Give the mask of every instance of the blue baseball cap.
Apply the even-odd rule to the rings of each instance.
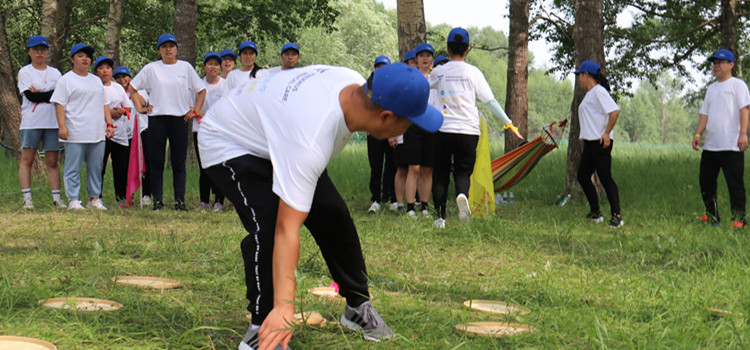
[[[389,64],[391,63],[390,58],[384,55],[379,55],[381,56],[376,57],[375,62],[374,60],[373,66],[377,66],[379,64]]]
[[[74,56],[77,52],[82,51],[86,53],[90,56],[92,56],[95,51],[95,49],[90,46],[87,45],[82,43],[78,43],[74,45],[73,46],[70,51],[70,57]]]
[[[292,42],[288,42],[282,46],[281,53],[282,54],[286,51],[292,49],[298,52],[297,53],[300,51],[298,45]]]
[[[432,46],[428,43],[422,43],[418,44],[415,50],[417,55],[422,52],[425,51],[430,52],[428,53],[434,54],[434,50]]]
[[[734,54],[729,50],[727,49],[719,49],[715,54],[708,58],[708,61],[712,62],[716,59],[719,59],[724,60],[730,62],[734,62],[735,60]]]
[[[449,60],[446,56],[442,55],[438,55],[434,60],[433,63],[433,67],[435,67],[440,63],[449,61]]]
[[[47,40],[44,36],[38,35],[34,35],[29,38],[26,47],[29,48],[40,45],[49,48],[49,45]]]
[[[236,52],[235,54],[231,49],[222,49],[219,54],[222,58],[226,56],[231,56],[233,60],[236,60],[237,56]]]
[[[589,60],[582,62],[578,70],[573,73],[577,75],[583,72],[585,72],[591,74],[595,74],[599,73],[601,68],[599,64],[594,61],[590,60]]]
[[[106,63],[110,65],[110,67],[113,67],[114,66],[114,62],[112,59],[105,56],[100,56],[94,61],[93,68],[96,69],[100,64],[105,63]]]
[[[205,54],[203,61],[204,65],[210,59],[216,59],[221,65],[222,60],[221,56],[218,53],[214,52],[207,52],[209,53]]]
[[[416,57],[416,50],[409,50],[404,56],[403,62],[405,63],[406,62],[409,60],[417,58]]]
[[[447,42],[450,43],[458,42],[468,44],[470,43],[470,40],[468,31],[460,27],[455,27],[450,31],[448,36],[447,38]],[[459,41],[458,41],[456,37],[457,35],[461,36],[463,40]]]
[[[120,74],[123,74],[132,77],[132,75],[130,71],[127,67],[123,66],[120,66],[113,70],[113,77],[115,77]]]
[[[176,45],[178,45],[177,39],[176,38],[173,34],[169,33],[164,33],[158,37],[157,45],[157,49],[163,44],[168,42],[172,42]]]
[[[252,41],[245,41],[240,44],[238,52],[240,52],[241,53],[243,49],[249,48],[255,51],[256,55],[258,53],[257,44]]]
[[[366,91],[369,98],[377,105],[399,116],[407,118],[419,127],[429,132],[436,132],[443,123],[443,117],[441,113],[427,102],[431,91],[428,82],[417,68],[410,67],[402,63],[395,63],[386,65],[374,71],[370,80],[366,85]]]

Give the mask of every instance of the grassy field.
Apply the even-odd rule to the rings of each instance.
[[[447,229],[435,231],[430,220],[415,220],[386,212],[368,216],[367,163],[363,145],[350,145],[328,168],[350,208],[360,234],[369,271],[374,305],[398,335],[397,341],[373,344],[335,325],[299,328],[290,344],[295,349],[494,349],[517,348],[562,349],[750,349],[748,318],[750,307],[750,232],[731,229],[726,220],[718,229],[694,223],[702,210],[697,183],[699,154],[688,148],[615,144],[613,173],[620,189],[625,226],[617,230],[582,220],[588,208],[580,199],[562,207],[551,205],[561,190],[564,177],[565,150],[552,151],[526,179],[513,189],[516,204],[499,207],[494,218],[459,224],[454,204],[450,205]],[[21,206],[14,161],[6,155],[0,160],[0,218],[0,334],[42,338],[63,349],[234,349],[247,326],[240,242],[245,233],[234,212],[214,213],[111,209],[107,212],[54,210],[45,179],[35,179],[33,192],[38,209],[24,212]],[[344,302],[323,300],[306,293],[308,288],[327,285],[332,282],[318,250],[310,235],[303,232],[298,281],[298,309],[318,311],[332,322],[343,312]],[[473,321],[506,321],[529,324],[537,328],[536,334],[497,339],[471,337],[454,331],[455,324]],[[68,296],[105,298],[123,303],[124,309],[114,313],[84,313],[40,308],[36,302],[41,299]],[[126,274],[163,276],[180,280],[184,288],[161,292],[120,287],[111,278]],[[490,299],[516,303],[533,310],[529,315],[508,317],[469,311],[461,306],[466,299]],[[189,173],[188,206],[194,210],[197,203],[197,170]],[[729,213],[726,186],[722,177],[719,183],[720,209],[727,221]],[[722,317],[710,314],[707,308],[717,308],[745,314]],[[105,203],[113,208],[111,179],[105,180]],[[167,181],[165,193],[171,194],[171,183]]]

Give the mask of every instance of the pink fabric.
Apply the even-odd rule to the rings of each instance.
[[[130,207],[133,201],[132,200],[133,196],[141,185],[141,174],[145,172],[144,158],[143,155],[142,144],[138,130],[138,118],[135,118],[134,122],[133,133],[130,150],[129,163],[127,178],[126,199],[126,207]]]

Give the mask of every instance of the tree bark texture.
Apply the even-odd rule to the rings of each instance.
[[[120,65],[120,46],[122,23],[124,4],[125,0],[110,0],[110,4],[107,19],[107,25],[105,35],[104,55],[114,60],[116,67]]]
[[[528,136],[528,51],[529,29],[529,0],[510,0],[510,19],[509,42],[506,98],[505,111],[523,136]],[[516,148],[522,142],[511,133],[506,131],[505,136],[505,154]]]
[[[20,150],[20,143],[19,128],[21,119],[20,108],[20,104],[14,81],[15,81],[12,67],[10,54],[5,26],[5,17],[0,14],[0,138],[2,142],[10,146],[15,150]]]
[[[736,63],[733,69],[733,75],[742,78],[742,71],[740,63],[741,53],[739,50],[738,27],[738,15],[736,9],[738,0],[721,0],[721,13],[719,17],[721,31],[721,47],[731,50],[735,55],[735,61]]]
[[[397,7],[398,36],[399,48],[399,53],[402,62],[407,50],[415,49],[418,44],[426,41],[426,27],[423,0],[397,0]]]
[[[55,67],[60,67],[61,61],[67,58],[66,49],[66,41],[70,34],[69,30],[70,16],[72,9],[72,0],[45,0],[44,7],[48,7],[46,11],[54,12],[54,23],[47,23],[51,27],[46,27],[43,21],[42,34],[46,36],[45,32],[50,33],[47,38],[50,46],[49,55],[47,61],[50,66]],[[52,11],[52,2],[56,2],[56,10]]]
[[[574,33],[575,61],[576,69],[583,61],[593,60],[601,65],[602,71],[605,75],[605,66],[603,32],[604,28],[603,13],[603,0],[575,0],[575,16]],[[587,91],[580,87],[576,77],[574,96],[571,106],[571,111],[569,127],[569,143],[564,191],[575,196],[581,193],[581,188],[577,181],[577,172],[580,162],[583,145],[579,139],[580,129],[578,114],[578,108]]]
[[[175,5],[176,13],[174,21],[174,34],[178,42],[179,50],[178,48],[177,58],[188,62],[192,65],[195,65],[196,59],[196,27],[197,5],[197,0],[177,0]]]
[[[55,51],[59,52],[57,41],[57,29],[55,25],[55,21],[58,9],[58,4],[57,0],[43,0],[42,7],[42,12],[41,35],[46,37],[50,46],[49,54],[47,58],[47,64],[54,67],[57,67],[57,61],[54,61],[51,53]]]

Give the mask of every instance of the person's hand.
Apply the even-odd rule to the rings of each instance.
[[[739,137],[738,141],[738,145],[740,149],[740,150],[744,152],[748,147],[748,138],[747,134],[741,134]]]
[[[388,139],[388,143],[391,148],[395,148],[397,146],[398,142],[398,138],[397,137],[393,137]]]
[[[603,146],[603,148],[607,148],[611,144],[611,140],[609,135],[608,133],[604,133],[601,137],[599,141]]]
[[[106,129],[106,133],[105,133],[107,138],[112,138],[114,135],[114,131],[115,127],[111,125],[108,125]]]
[[[277,345],[281,344],[283,349],[286,349],[289,342],[294,331],[293,323],[294,317],[293,313],[294,309],[292,304],[281,307],[274,307],[263,322],[258,332],[259,340],[259,350],[273,350]]]
[[[699,135],[695,135],[695,136],[692,141],[692,146],[695,151],[698,151],[701,144],[701,138]],[[745,138],[746,143],[745,144],[747,147],[747,138]]]
[[[514,134],[518,139],[523,140],[524,140],[524,139],[520,133],[518,132],[517,128],[512,128],[514,129],[511,129]]]
[[[184,119],[186,122],[190,120],[191,119],[196,116],[195,110],[191,107],[189,111],[185,114]]]
[[[65,125],[61,125],[58,130],[58,134],[59,138],[63,140],[67,140],[68,136],[68,131]]]
[[[32,93],[36,93],[38,91],[34,86],[30,86],[27,90],[31,92]]]

